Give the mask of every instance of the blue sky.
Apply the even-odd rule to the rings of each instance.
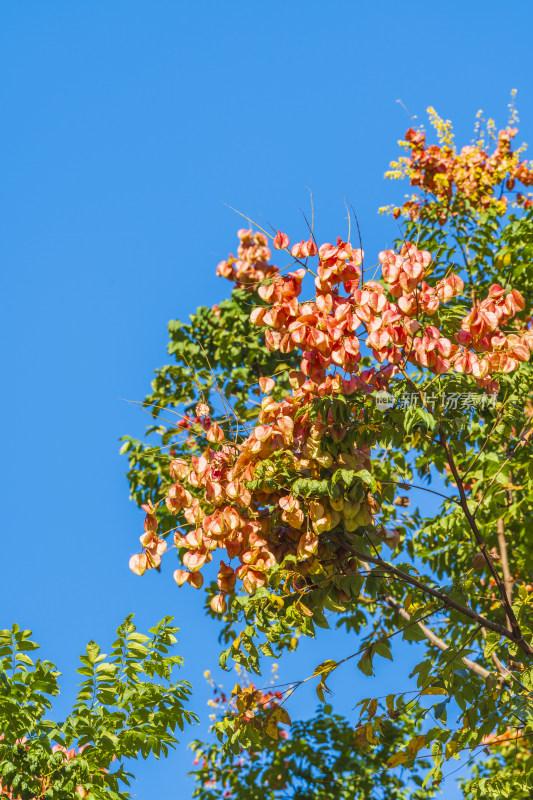
[[[135,550],[143,518],[128,500],[124,459],[117,454],[119,435],[141,435],[148,420],[125,400],[143,399],[154,369],[166,361],[167,321],[228,296],[230,285],[214,276],[215,265],[233,249],[240,220],[224,203],[289,231],[294,239],[306,233],[299,208],[308,208],[308,186],[314,191],[317,237],[325,242],[346,231],[344,195],[358,211],[365,251],[371,256],[392,243],[398,229],[391,219],[376,216],[377,208],[402,194],[381,177],[410,121],[397,99],[422,120],[428,104],[455,121],[459,141],[470,141],[475,113],[480,107],[504,125],[510,89],[517,88],[523,139],[532,137],[530,33],[531,8],[522,2],[389,2],[372,5],[354,2],[193,3],[137,0],[27,2],[3,2],[0,15],[2,195],[3,391],[3,564],[1,628],[16,620],[29,629],[64,673],[66,700],[72,694],[75,656],[90,638],[109,643],[114,627],[133,609],[141,627],[172,613],[181,627],[180,648],[197,691],[194,706],[206,717],[202,670],[217,663],[216,625],[203,620],[199,594],[176,588],[169,573],[139,580],[126,569],[129,555]],[[141,765],[135,792],[139,799],[190,795],[182,783],[191,758],[184,747],[163,765]],[[369,688],[352,668],[337,688],[336,702],[347,711]],[[311,642],[294,661],[282,666],[281,678],[289,681],[323,658]],[[329,637],[332,657],[356,650],[350,639]],[[293,708],[305,713],[313,699],[303,695]],[[443,798],[458,797],[451,781],[444,784]],[[414,651],[401,651],[400,662],[413,663]],[[383,671],[382,680],[389,683],[400,670]]]

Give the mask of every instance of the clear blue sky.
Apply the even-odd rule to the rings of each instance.
[[[455,121],[460,141],[470,140],[475,112],[481,107],[505,124],[509,89],[517,87],[523,137],[533,139],[531,104],[531,6],[522,2],[346,2],[295,1],[283,3],[76,0],[10,1],[0,8],[2,292],[3,541],[0,628],[14,621],[32,629],[46,656],[56,660],[63,672],[67,700],[72,692],[74,657],[90,638],[109,643],[114,627],[133,609],[141,626],[173,613],[182,629],[181,648],[197,690],[194,706],[203,714],[202,733],[207,726],[202,671],[217,661],[216,625],[203,621],[199,594],[176,588],[169,573],[139,579],[127,571],[128,556],[136,549],[142,517],[128,500],[124,458],[119,457],[117,439],[124,433],[141,435],[148,419],[122,399],[143,399],[154,368],[166,361],[167,322],[227,296],[230,286],[213,275],[216,263],[234,248],[235,230],[242,224],[224,201],[258,219],[265,218],[299,238],[305,232],[298,207],[308,207],[308,186],[315,196],[318,238],[326,241],[346,232],[344,194],[356,207],[368,255],[390,245],[397,231],[394,221],[376,216],[377,207],[398,196],[398,187],[381,178],[409,121],[397,98],[421,119],[429,103]],[[139,800],[190,796],[182,783],[191,759],[184,747],[166,764],[141,766],[135,792]],[[337,689],[336,703],[348,713],[359,697],[371,692],[351,667]],[[281,677],[288,681],[321,660],[323,649],[309,646],[295,660],[282,666]],[[331,656],[356,649],[347,638],[331,638]],[[314,700],[303,696],[293,707],[304,714]],[[451,778],[444,786],[443,798],[457,797]],[[390,685],[399,669],[383,670],[382,679]],[[402,663],[415,659],[411,650],[399,653]]]

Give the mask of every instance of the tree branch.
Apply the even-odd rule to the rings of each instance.
[[[471,619],[481,625],[513,641],[513,632],[507,628],[499,624],[486,619],[469,608],[458,603],[444,593],[425,584],[407,573],[405,573],[382,559],[378,556],[371,556],[361,552],[351,546],[351,553],[363,562],[367,561],[381,567],[384,571],[399,578],[403,581],[434,597],[440,601],[444,606],[453,608],[463,615]],[[516,642],[522,650],[529,655],[530,651],[529,645],[523,641]]]
[[[523,651],[529,655],[533,654],[533,650],[524,639],[519,625],[513,610],[503,581],[497,570],[483,537],[469,508],[463,484],[458,472],[452,452],[447,440],[441,423],[439,427],[439,436],[441,444],[444,448],[449,465],[460,494],[460,504],[480,549],[498,588],[504,608],[512,630],[511,639],[520,646]],[[488,627],[486,623],[480,623]]]
[[[499,518],[497,522],[497,529],[499,549],[506,593],[508,598],[512,603],[512,597],[514,582],[509,567],[507,547],[505,535],[505,528],[503,518]]]
[[[450,647],[425,625],[421,622],[416,623],[429,642],[444,652]],[[462,661],[467,668],[484,679],[486,679],[490,673],[490,671],[470,659],[463,657]],[[399,614],[404,619],[409,622],[412,616],[400,605],[396,599],[389,595],[384,595],[385,602]]]
[[[449,646],[420,620],[416,623],[429,642],[444,652]],[[407,622],[411,622],[411,615],[401,605],[395,598],[390,595],[384,595],[383,600]],[[463,657],[462,661],[468,669],[477,674],[485,680],[491,672],[470,659]],[[369,563],[361,562],[361,564],[366,571],[370,571]]]

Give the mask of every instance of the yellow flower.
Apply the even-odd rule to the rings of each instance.
[[[511,100],[508,106],[510,115],[509,120],[509,126],[513,126],[519,122],[519,117],[518,112],[516,108],[515,103],[517,91],[516,89],[511,89]]]
[[[442,119],[438,114],[434,108],[430,106],[427,110],[431,123],[437,134],[437,137],[441,145],[447,145],[453,149],[453,143],[454,135],[451,121]]]

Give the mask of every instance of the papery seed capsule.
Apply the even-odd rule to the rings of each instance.
[[[214,612],[220,614],[224,614],[227,610],[227,603],[225,597],[223,593],[218,593],[220,594],[214,596],[209,604]]]

